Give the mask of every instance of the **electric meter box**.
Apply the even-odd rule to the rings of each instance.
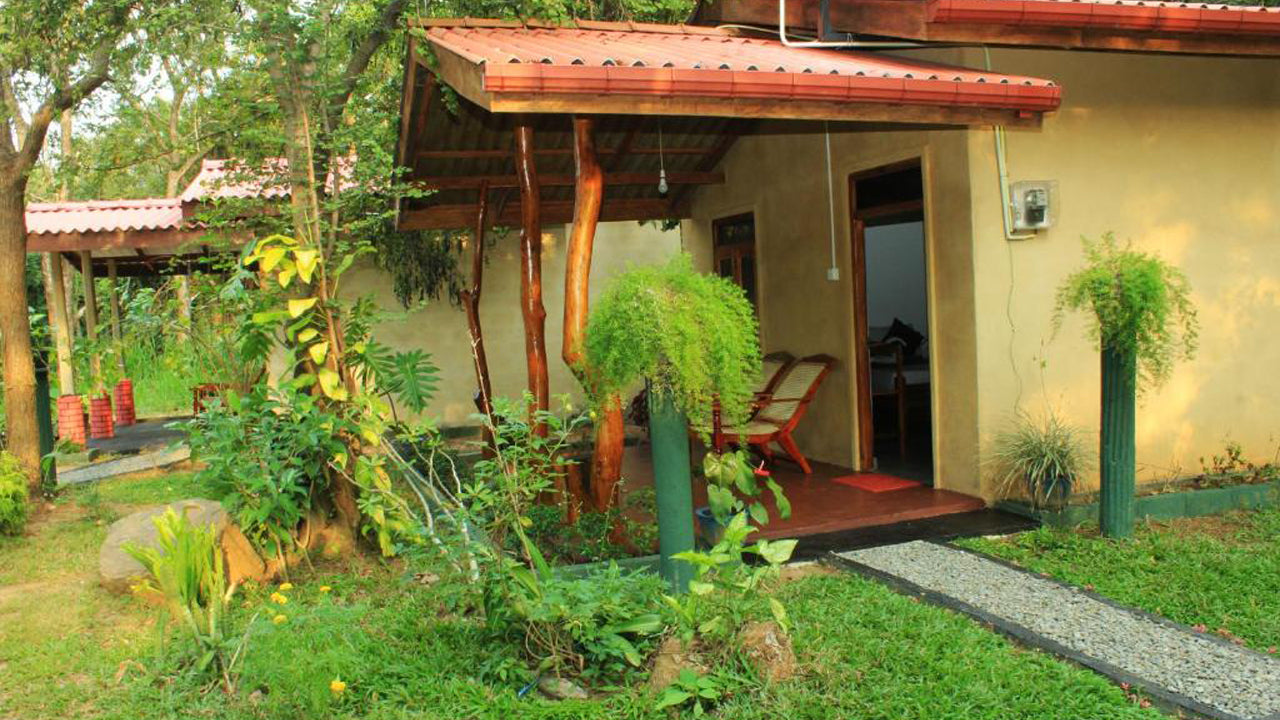
[[[1012,184],[1010,188],[1010,203],[1012,211],[1013,226],[1014,230],[1040,230],[1052,227],[1057,220],[1058,192],[1056,181],[1020,181]]]

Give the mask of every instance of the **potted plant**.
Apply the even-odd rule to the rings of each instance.
[[[707,481],[708,506],[696,509],[700,534],[707,547],[715,547],[734,516],[745,513],[757,524],[763,525],[768,522],[768,510],[760,499],[766,487],[772,494],[780,517],[784,519],[790,516],[790,505],[782,490],[763,466],[752,467],[746,450],[723,452],[708,452],[703,461],[703,471]]]
[[[994,441],[993,463],[1000,494],[1007,497],[1025,493],[1034,509],[1061,509],[1066,505],[1078,480],[1089,467],[1089,457],[1083,433],[1079,428],[1064,421],[1055,413],[1050,411],[1040,423],[1025,415],[1020,415],[1011,428],[999,434]]]
[[[1118,245],[1109,232],[1097,243],[1085,241],[1086,265],[1068,277],[1059,289],[1054,323],[1057,330],[1067,310],[1084,312],[1090,319],[1089,335],[1101,355],[1100,526],[1105,537],[1122,538],[1132,534],[1135,516],[1136,455],[1136,396],[1140,386],[1160,386],[1168,377],[1175,361],[1192,357],[1197,346],[1198,322],[1187,279],[1178,269],[1156,256]]]

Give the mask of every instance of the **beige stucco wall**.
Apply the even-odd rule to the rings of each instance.
[[[343,295],[350,297],[369,294],[393,316],[378,326],[374,337],[396,349],[421,348],[429,352],[440,369],[440,387],[426,414],[446,425],[469,424],[474,410],[472,399],[476,386],[465,312],[442,299],[406,313],[392,293],[390,276],[368,264],[352,269],[344,280]],[[495,396],[518,398],[527,386],[523,327],[520,309],[519,242],[514,231],[489,248],[481,305],[481,318]],[[663,232],[651,223],[619,222],[599,224],[590,280],[592,298],[603,292],[610,278],[632,264],[662,263],[680,249],[680,232]],[[550,386],[553,396],[567,393],[580,399],[580,388],[561,359],[562,343],[565,257],[565,228],[556,226],[543,233],[543,286]],[[459,261],[464,269],[470,269],[469,254]]]
[[[811,458],[852,468],[856,463],[855,393],[852,358],[854,341],[848,177],[852,173],[907,159],[922,157],[928,203],[926,210],[927,254],[933,275],[930,289],[931,359],[936,376],[948,379],[934,401],[957,409],[939,418],[950,427],[934,436],[948,462],[938,468],[938,485],[976,492],[976,435],[972,421],[976,382],[974,366],[967,147],[964,131],[850,132],[848,127],[832,126],[832,173],[835,180],[837,282],[826,279],[832,251],[824,138],[821,124],[777,126],[765,126],[765,133],[740,139],[723,163],[727,183],[700,189],[694,199],[693,218],[683,223],[685,246],[702,269],[711,271],[711,226],[714,219],[748,211],[755,213],[762,350],[766,352],[784,350],[797,356],[824,353],[837,357],[838,365],[820,390],[795,436],[802,450]],[[932,51],[927,57],[943,61],[954,58],[959,51]]]
[[[1022,50],[992,50],[993,68],[1051,78],[1063,85],[1063,105],[1038,131],[1009,132],[1007,155],[1011,180],[1057,180],[1060,200],[1057,226],[1032,240],[1009,243],[1003,239],[992,136],[989,132],[970,133],[968,151],[971,169],[979,390],[979,426],[983,449],[1018,407],[1036,414],[1055,407],[1097,438],[1100,377],[1096,352],[1084,338],[1084,318],[1072,317],[1051,341],[1050,320],[1056,287],[1082,260],[1081,236],[1095,238],[1107,230],[1178,265],[1189,277],[1203,328],[1198,358],[1177,368],[1167,385],[1139,400],[1137,427],[1139,480],[1158,480],[1199,470],[1199,459],[1220,451],[1228,438],[1239,441],[1252,459],[1274,459],[1280,428],[1280,217],[1280,61]],[[981,64],[981,52],[970,51],[969,64]]]
[[[695,197],[694,218],[683,223],[685,245],[706,271],[711,269],[711,221],[750,210],[756,216],[763,349],[833,354],[841,361],[796,434],[803,450],[816,459],[850,466],[856,462],[856,435],[851,360],[853,339],[847,182],[850,173],[917,156],[924,167],[937,486],[992,497],[985,460],[993,436],[1008,424],[1016,408],[1037,414],[1052,406],[1097,438],[1098,363],[1080,318],[1071,318],[1053,341],[1050,321],[1056,287],[1082,260],[1080,237],[1111,231],[1178,264],[1191,279],[1203,326],[1200,355],[1177,369],[1167,386],[1144,397],[1138,409],[1139,479],[1151,480],[1199,470],[1199,459],[1220,451],[1228,438],[1241,442],[1254,459],[1272,459],[1280,439],[1280,339],[1280,100],[1280,61],[993,49],[993,69],[1052,78],[1064,86],[1064,105],[1038,129],[1008,132],[1010,180],[1057,180],[1059,188],[1058,226],[1035,239],[1010,243],[1003,236],[992,133],[988,130],[881,132],[834,132],[832,142],[836,195],[837,283],[825,280],[830,250],[824,147],[820,126],[742,138],[725,158],[726,185],[701,189]],[[981,49],[917,52],[928,59],[982,67]]]

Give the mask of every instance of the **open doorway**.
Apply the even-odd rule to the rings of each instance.
[[[932,485],[933,479],[931,378],[929,352],[928,268],[925,243],[923,181],[919,159],[853,174],[849,182],[852,216],[855,327],[862,329],[855,333],[859,461],[862,467]]]

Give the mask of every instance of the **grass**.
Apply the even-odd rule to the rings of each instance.
[[[96,584],[96,547],[106,532],[103,513],[120,514],[137,506],[201,494],[190,473],[108,481],[95,492],[81,488],[59,499],[25,537],[0,543],[0,710],[0,718],[244,718],[669,718],[642,689],[621,689],[590,701],[551,702],[530,696],[517,698],[520,681],[480,680],[519,652],[514,643],[496,643],[484,633],[483,625],[452,602],[462,589],[446,580],[423,586],[400,564],[358,559],[296,573],[285,606],[267,604],[272,587],[241,590],[234,620],[240,628],[256,613],[237,695],[205,690],[182,672],[176,642],[165,643],[156,611],[102,591]],[[718,716],[745,720],[785,718],[1032,718],[1158,718],[1099,676],[1031,650],[1022,649],[961,616],[918,602],[851,574],[813,573],[785,583],[779,591],[796,625],[794,639],[803,675],[789,682],[734,694],[722,705]],[[338,698],[328,687],[338,677],[349,685]],[[278,611],[288,617],[280,626],[263,620]]]
[[[1080,586],[1089,587],[1110,598],[1186,624],[1241,640],[1252,648],[1267,651],[1280,646],[1280,613],[1276,613],[1275,598],[1280,596],[1280,511],[1272,510],[1141,525],[1132,540],[1121,542],[1100,538],[1095,528],[1071,530],[1042,529],[1002,539],[965,540],[961,545],[1007,559],[1028,568]]]

